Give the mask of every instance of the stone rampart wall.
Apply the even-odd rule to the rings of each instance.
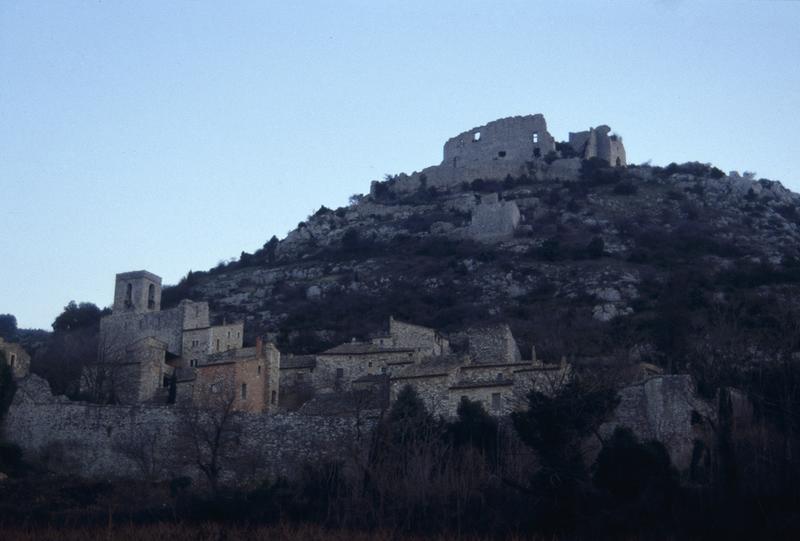
[[[104,406],[70,401],[63,397],[53,397],[45,381],[34,375],[22,380],[2,428],[3,437],[21,447],[26,456],[41,460],[55,471],[95,478],[143,476],[142,461],[135,456],[148,455],[153,458],[151,466],[153,477],[164,479],[182,475],[199,478],[194,458],[185,442],[186,426],[194,410],[170,406],[139,405],[133,406]],[[357,428],[355,417],[318,417],[288,413],[271,415],[238,413],[234,417],[240,433],[239,442],[223,460],[224,478],[242,481],[257,481],[269,475],[293,475],[305,461],[318,463],[322,460],[346,456],[358,443],[358,436],[370,430],[375,420],[360,419],[361,426]]]

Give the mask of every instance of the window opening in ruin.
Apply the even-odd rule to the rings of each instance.
[[[502,381],[503,379],[503,373],[501,372],[499,374],[498,372],[496,378],[498,381]]]
[[[506,151],[499,151],[498,154],[498,156],[502,158],[506,156]]]
[[[373,362],[371,361],[368,362],[368,366],[370,369],[373,365]]]
[[[387,368],[388,367],[385,366],[381,367],[381,372],[382,374],[386,374],[387,372]]]
[[[620,157],[617,157],[616,160],[616,165],[617,167],[621,166],[621,161]]]
[[[190,362],[190,367],[197,367],[198,365],[198,360],[196,359],[191,359]]]
[[[13,370],[15,363],[16,359],[16,355],[15,354],[11,354],[10,359],[10,366]]]
[[[124,303],[126,307],[128,307],[132,306],[132,285],[133,284],[129,283],[126,286],[126,290],[125,299]]]
[[[192,347],[197,347],[199,344],[199,340],[192,340]]]
[[[492,409],[497,410],[501,409],[502,403],[502,398],[500,393],[493,393],[492,396]]]
[[[155,308],[155,288],[154,284],[150,284],[148,288],[148,309],[152,309],[151,310]]]
[[[276,404],[277,398],[277,392],[273,390],[271,393],[271,404]]]
[[[231,336],[231,331],[227,331],[227,338],[229,339]]]
[[[247,385],[246,383],[242,383],[241,386],[241,399],[244,400],[246,399],[247,395]]]
[[[258,365],[257,370],[258,375],[262,374],[261,373],[261,365]]]
[[[239,331],[237,331],[237,338],[240,338],[241,336],[241,332]]]
[[[532,138],[534,144],[538,144],[539,140],[539,136],[538,132],[533,132]]]
[[[341,379],[343,377],[344,373],[343,368],[337,368],[336,371],[336,377],[337,379]]]
[[[480,141],[481,137],[481,132],[478,131],[473,134],[473,142],[477,142]]]
[[[538,147],[534,149],[534,157],[538,158],[539,157],[541,156],[541,151]]]
[[[215,394],[218,394],[221,390],[221,383],[218,382],[213,384],[210,387],[211,392]]]

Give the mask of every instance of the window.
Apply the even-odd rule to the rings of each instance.
[[[15,366],[16,356],[15,354],[11,354],[10,357],[10,366],[13,368]]]
[[[262,374],[261,373],[261,365],[258,365],[257,370],[258,375]]]
[[[132,284],[128,283],[126,286],[125,300],[124,303],[126,307],[131,307],[132,305]]]
[[[502,158],[506,156],[506,151],[499,151],[498,154],[498,156]]]
[[[274,389],[271,393],[271,404],[275,405],[277,401],[277,393]]]
[[[502,400],[501,393],[493,393],[491,399],[492,409],[496,410],[500,410],[502,406]]]
[[[192,347],[197,347],[199,344],[199,340],[192,340]]]
[[[498,372],[496,376],[496,378],[498,381],[502,381],[504,378],[504,376],[502,372]]]
[[[217,352],[220,351],[220,339],[216,339],[216,350]]]
[[[211,392],[215,394],[219,394],[220,393],[222,388],[222,384],[219,382],[213,383],[210,387]]]
[[[155,288],[154,284],[150,284],[148,288],[148,309],[155,309]]]
[[[534,145],[539,143],[539,136],[538,132],[533,132],[533,133],[532,137]]]
[[[370,369],[373,365],[373,362],[371,361],[368,362],[368,366]]]
[[[196,359],[191,359],[190,362],[190,366],[193,367],[197,367],[198,365],[198,360]]]
[[[227,338],[230,339],[231,335],[231,331],[229,331],[231,330],[227,331]]]
[[[241,399],[244,400],[247,398],[247,385],[246,383],[242,383],[241,386]]]
[[[481,133],[480,131],[473,133],[473,142],[477,142],[480,141],[481,137]]]
[[[386,374],[387,372],[387,368],[386,366],[382,366],[381,368],[381,372],[382,374]]]
[[[241,332],[239,331],[237,331],[237,338],[240,338],[241,336]]]
[[[337,368],[336,371],[336,377],[337,379],[341,379],[344,375],[344,371],[343,368]]]

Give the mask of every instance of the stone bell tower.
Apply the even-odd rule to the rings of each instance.
[[[161,277],[143,270],[117,274],[116,279],[113,310],[114,314],[129,312],[140,313],[156,311],[160,311],[162,283]]]

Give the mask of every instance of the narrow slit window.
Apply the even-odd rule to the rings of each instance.
[[[534,145],[539,143],[539,136],[538,132],[533,132],[533,133],[532,137]]]
[[[247,398],[247,385],[246,383],[242,383],[241,386],[241,399],[244,400]]]
[[[473,142],[477,142],[480,141],[481,137],[481,133],[480,131],[473,133]]]

